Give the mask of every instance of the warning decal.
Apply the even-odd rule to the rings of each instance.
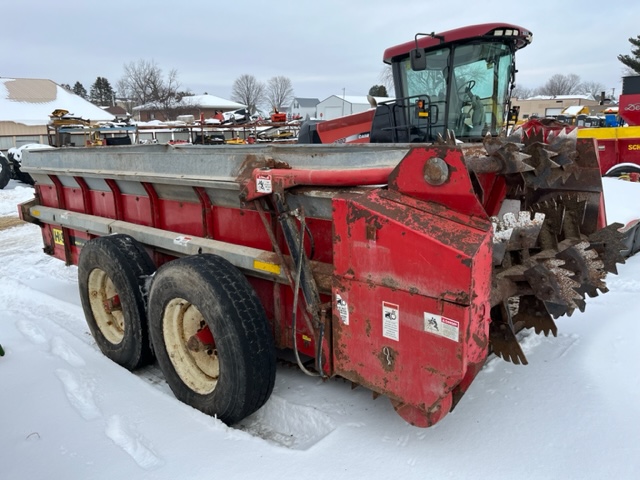
[[[398,341],[399,341],[399,306],[388,302],[382,302],[382,327],[383,325],[382,333],[383,337]]]
[[[424,330],[427,332],[450,339],[457,342],[459,341],[459,322],[442,316],[426,312],[424,312]]]
[[[53,228],[52,231],[54,243],[60,245],[64,245],[64,240],[63,231],[59,229]]]
[[[267,174],[258,174],[256,178],[256,192],[261,193],[272,193],[272,179],[271,175]]]
[[[340,316],[341,320],[344,325],[349,325],[349,311],[347,302],[339,295],[341,294],[336,293],[336,307]]]

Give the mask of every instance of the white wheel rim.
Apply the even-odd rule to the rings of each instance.
[[[183,299],[177,298],[170,301],[163,312],[163,334],[166,350],[176,372],[184,383],[195,392],[203,395],[211,393],[216,387],[219,376],[219,361],[216,349],[195,351],[188,348],[187,344],[190,338],[198,332],[204,324],[204,318],[196,306]]]
[[[95,269],[90,273],[88,281],[89,299],[93,316],[100,331],[109,342],[115,345],[120,343],[124,338],[124,317],[120,303],[118,293],[108,275],[102,269]]]

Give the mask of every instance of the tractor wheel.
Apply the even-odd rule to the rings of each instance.
[[[159,365],[171,389],[179,400],[230,425],[236,423],[257,410],[267,401],[273,389],[275,378],[275,350],[265,312],[254,290],[241,272],[226,260],[216,255],[203,254],[174,260],[161,267],[154,277],[149,296],[150,334]]]
[[[81,301],[88,325],[96,342],[104,355],[125,368],[132,370],[152,362],[153,355],[149,338],[146,313],[146,286],[148,278],[154,273],[155,267],[151,259],[142,246],[130,236],[118,234],[93,239],[86,243],[80,253],[78,264],[78,278]]]
[[[29,173],[23,172],[18,168],[15,171],[15,175],[17,180],[23,183],[34,186],[35,182]]]
[[[11,178],[11,170],[9,162],[5,156],[0,152],[0,189],[3,189],[8,183]]]
[[[617,178],[623,180],[631,180],[635,178],[635,182],[640,174],[640,166],[633,165],[627,164],[624,164],[613,167],[606,172],[605,177],[610,177]]]

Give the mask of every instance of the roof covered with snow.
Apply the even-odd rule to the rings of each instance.
[[[230,110],[236,110],[247,106],[236,102],[212,95],[206,94],[202,95],[193,95],[183,97],[180,102],[177,102],[174,108],[190,108],[194,107],[211,109]],[[154,110],[159,108],[156,103],[150,103],[136,107],[132,110]]]
[[[590,100],[594,100],[593,95],[572,94],[574,95],[538,95],[526,98],[526,100],[571,100],[575,99]]]
[[[566,107],[562,112],[563,114],[570,115],[577,115],[581,113],[582,113],[586,106],[582,105],[571,105],[573,106]]]
[[[354,104],[362,104],[369,105],[370,103],[367,96],[363,96],[345,95],[347,96],[339,95],[333,95],[327,98],[335,97],[343,100],[347,103]],[[377,103],[393,100],[393,98],[387,97],[373,97]]]
[[[65,89],[48,79],[0,78],[0,121],[13,122],[28,125],[47,125],[50,119],[50,115],[55,109],[67,110],[71,115],[95,122],[100,121],[114,121],[114,116],[79,96]]]

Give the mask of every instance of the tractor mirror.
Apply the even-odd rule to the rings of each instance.
[[[411,66],[412,70],[417,71],[422,71],[426,70],[427,66],[427,61],[425,52],[421,49],[416,48],[410,51],[410,58]]]

